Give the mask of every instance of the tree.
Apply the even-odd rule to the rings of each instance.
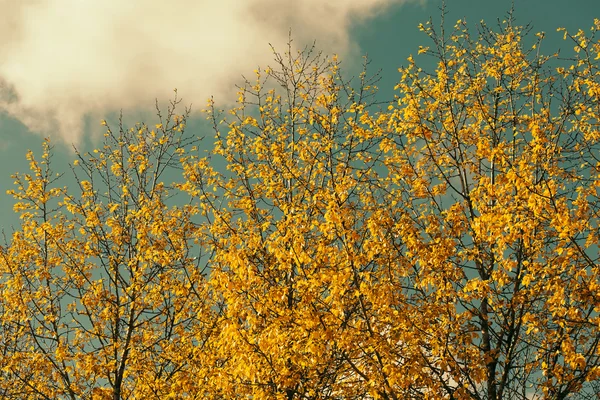
[[[232,121],[226,121],[228,133],[220,134],[218,113],[212,106],[208,112],[215,125],[217,141],[214,152],[225,159],[230,175],[215,176],[213,186],[226,202],[211,210],[215,216],[206,239],[215,250],[211,263],[211,285],[222,298],[225,305],[219,340],[225,344],[223,357],[229,361],[227,386],[232,394],[262,398],[364,398],[365,393],[386,391],[375,386],[385,382],[385,373],[369,386],[361,369],[376,361],[377,344],[366,340],[365,335],[376,335],[371,325],[387,325],[389,321],[370,321],[373,303],[367,291],[376,289],[381,268],[374,260],[378,245],[371,239],[370,229],[380,230],[377,214],[380,178],[375,169],[382,157],[378,150],[380,135],[373,124],[381,124],[366,109],[373,104],[373,81],[362,72],[357,90],[341,79],[337,58],[326,59],[311,48],[295,54],[290,47],[285,55],[275,54],[277,67],[256,72],[256,83],[248,82],[240,91],[239,106],[231,111]],[[186,166],[188,180],[201,182],[202,170]],[[206,196],[213,188],[196,186],[193,190]],[[390,249],[380,257],[392,258],[394,250]]]
[[[2,374],[0,387],[7,398],[136,398],[427,399],[468,399],[593,398],[600,373],[600,269],[598,256],[600,164],[600,42],[594,36],[600,25],[597,19],[591,33],[564,34],[575,46],[572,59],[541,55],[542,34],[531,35],[510,17],[495,29],[482,24],[475,39],[461,20],[450,34],[429,24],[419,26],[433,44],[418,51],[436,60],[435,71],[425,72],[411,56],[401,73],[394,102],[376,103],[377,75],[370,79],[365,67],[356,82],[344,80],[337,57],[326,58],[312,48],[275,55],[275,66],[260,70],[240,88],[237,107],[224,114],[211,100],[206,111],[217,141],[207,158],[196,154],[196,141],[183,133],[185,117],[174,114],[175,100],[154,131],[141,124],[132,130],[108,131],[104,148],[91,155],[79,155],[74,170],[81,194],[54,186],[47,143],[40,163],[30,156],[33,174],[17,177],[17,209],[24,222],[2,251]],[[162,183],[170,169],[183,175],[172,186]]]
[[[175,100],[154,131],[143,125],[127,130],[120,124],[117,134],[109,128],[104,138],[104,147],[91,154],[78,154],[72,167],[79,191],[58,187],[51,166],[51,145],[45,141],[40,162],[29,152],[31,174],[15,175],[16,190],[10,191],[18,201],[14,209],[21,214],[22,225],[2,252],[2,317],[4,345],[2,386],[4,398],[80,399],[166,398],[170,393],[186,394],[192,379],[197,380],[203,376],[190,377],[187,366],[214,328],[211,298],[208,294],[200,247],[194,244],[192,217],[198,212],[192,204],[169,206],[170,190],[162,181],[165,171],[177,166],[185,148],[194,145],[195,140],[183,137],[186,115],[174,115]],[[194,342],[187,341],[187,334],[202,330]]]
[[[414,241],[400,233],[415,270],[415,286],[421,290],[414,303],[421,309],[432,303],[446,303],[439,329],[431,330],[431,323],[421,328],[429,338],[427,359],[428,371],[439,377],[447,397],[458,394],[479,398],[526,398],[533,395],[559,399],[580,391],[585,383],[598,379],[598,190],[598,66],[596,61],[600,48],[593,35],[587,38],[581,30],[572,37],[576,54],[567,67],[551,68],[554,56],[547,58],[538,53],[543,34],[528,48],[523,43],[522,29],[513,25],[512,19],[500,25],[498,33],[482,25],[478,40],[472,41],[464,23],[460,20],[450,38],[441,37],[430,25],[421,27],[432,39],[435,47],[426,51],[439,61],[434,75],[423,74],[411,60],[398,87],[403,95],[393,113],[394,127],[405,134],[393,141],[386,165],[399,180],[398,195],[408,193],[410,200],[403,203],[410,215],[409,227],[420,232]],[[597,19],[592,33],[600,26]]]

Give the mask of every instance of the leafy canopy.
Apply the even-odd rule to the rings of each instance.
[[[184,131],[188,113],[176,114],[177,97],[153,129],[145,125],[107,129],[102,149],[80,155],[71,165],[76,187],[61,187],[51,164],[52,146],[45,140],[40,160],[29,153],[30,174],[15,174],[15,210],[23,221],[0,251],[0,366],[0,392],[3,398],[64,399],[208,398],[297,399],[470,399],[591,398],[599,394],[600,362],[600,266],[598,257],[600,165],[600,42],[596,36],[599,19],[590,32],[564,33],[575,49],[571,58],[544,55],[539,51],[544,36],[515,25],[511,18],[493,29],[482,23],[475,38],[462,20],[448,34],[429,23],[419,26],[432,43],[418,52],[435,60],[434,70],[424,71],[412,56],[401,70],[394,102],[376,103],[377,78],[363,72],[354,80],[344,80],[338,59],[324,57],[312,48],[275,54],[275,66],[255,71],[255,79],[241,86],[237,106],[223,113],[210,101],[205,112],[213,128],[214,145],[206,155],[197,149],[209,145]]]

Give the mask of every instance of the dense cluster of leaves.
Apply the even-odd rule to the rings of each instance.
[[[475,39],[460,20],[450,35],[421,24],[433,46],[419,50],[437,61],[434,72],[424,72],[411,57],[401,72],[396,99],[381,110],[375,102],[376,82],[363,72],[356,83],[343,80],[337,59],[327,59],[310,49],[276,56],[276,67],[256,71],[256,79],[240,88],[238,106],[224,114],[210,102],[206,111],[217,141],[207,157],[198,152],[199,140],[183,133],[187,115],[175,114],[176,99],[153,130],[145,125],[106,131],[103,147],[90,154],[78,154],[71,168],[79,188],[60,187],[51,166],[51,146],[45,141],[41,160],[28,153],[31,174],[16,175],[15,208],[23,223],[0,251],[0,397],[16,399],[139,399],[144,398],[251,399],[509,399],[595,397],[594,385],[600,377],[600,268],[598,246],[600,207],[600,41],[594,36],[600,25],[597,19],[591,33],[564,34],[576,45],[572,60],[539,53],[543,35],[532,38],[509,20],[494,30],[482,24]],[[165,177],[179,170],[181,178],[167,185]]]

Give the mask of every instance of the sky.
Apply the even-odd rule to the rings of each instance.
[[[16,172],[27,172],[26,151],[30,149],[39,154],[43,137],[50,137],[55,146],[56,170],[67,171],[67,162],[74,158],[71,146],[90,151],[104,130],[99,121],[113,117],[122,110],[125,122],[131,126],[142,119],[151,125],[155,99],[165,106],[176,88],[185,105],[192,103],[193,117],[189,128],[202,130],[200,110],[211,95],[222,109],[234,103],[237,84],[241,83],[243,75],[251,76],[255,68],[268,66],[272,61],[271,45],[284,51],[290,30],[297,46],[316,41],[317,48],[328,54],[339,54],[344,70],[357,71],[366,53],[371,60],[371,71],[381,70],[380,95],[382,99],[391,98],[398,75],[397,68],[405,64],[408,56],[417,53],[419,45],[428,45],[427,39],[416,27],[430,18],[439,24],[441,0],[102,0],[0,0],[0,227],[8,231],[19,221],[11,208],[14,201],[4,193],[13,186],[10,175]],[[590,29],[594,18],[600,18],[600,0],[514,0],[515,16],[519,25],[532,24],[533,30],[546,32],[545,48],[549,54],[568,45],[555,29],[562,26],[569,30]],[[457,19],[465,19],[472,29],[483,19],[489,26],[504,18],[514,1],[508,0],[446,0],[446,20],[451,27]]]

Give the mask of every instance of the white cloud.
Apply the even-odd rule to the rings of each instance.
[[[291,27],[296,43],[308,43],[316,39],[320,49],[343,54],[354,49],[348,34],[354,21],[370,17],[392,5],[409,0],[158,0],[0,0],[0,109],[23,122],[30,130],[47,135],[57,133],[67,142],[77,142],[82,132],[84,116],[91,115],[95,120],[120,109],[142,109],[152,107],[154,98],[165,100],[171,98],[173,88],[177,88],[187,104],[193,102],[199,109],[212,94],[221,102],[231,100],[235,90],[234,83],[258,65],[265,66],[273,59],[268,43],[283,50]]]

